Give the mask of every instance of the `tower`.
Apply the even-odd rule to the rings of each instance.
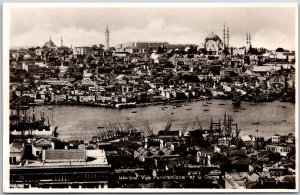
[[[229,49],[229,28],[227,24],[227,44],[226,44]]]
[[[61,47],[63,47],[63,38],[61,36]]]
[[[251,36],[249,32],[247,32],[246,41],[246,52],[248,52],[250,48],[251,44]]]
[[[248,33],[247,31],[246,38],[246,54],[248,52],[249,46],[249,38]]]
[[[105,49],[108,50],[109,48],[109,29],[107,24],[105,34]]]
[[[251,46],[251,34],[249,32],[249,49]]]
[[[224,49],[223,47],[224,51],[226,48],[226,33],[225,24],[224,22],[223,35],[223,45]]]

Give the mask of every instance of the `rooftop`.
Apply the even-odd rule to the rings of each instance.
[[[105,151],[100,149],[91,150],[81,149],[63,149],[61,150],[43,150],[43,160],[45,161],[27,161],[23,166],[17,165],[11,165],[11,168],[35,168],[39,167],[40,168],[65,166],[72,167],[77,167],[75,166],[81,167],[86,166],[90,167],[97,166],[105,167],[109,166],[106,157]]]

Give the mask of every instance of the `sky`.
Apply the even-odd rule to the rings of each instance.
[[[38,7],[24,7],[20,6],[14,7],[10,7],[9,18],[9,34],[10,38],[9,42],[11,48],[20,47],[41,46],[51,38],[56,45],[60,45],[61,36],[65,46],[90,46],[96,44],[104,44],[105,40],[104,32],[107,24],[110,31],[110,46],[116,46],[116,44],[139,41],[165,41],[176,44],[195,44],[199,45],[203,44],[206,36],[212,32],[218,35],[222,40],[224,23],[229,26],[230,40],[230,46],[240,47],[246,45],[246,32],[251,33],[252,47],[264,47],[268,49],[274,49],[281,47],[285,49],[294,50],[296,41],[295,32],[296,8],[290,7],[191,7],[193,6],[183,8],[177,7],[101,7],[97,6],[81,7],[53,7],[42,5]]]

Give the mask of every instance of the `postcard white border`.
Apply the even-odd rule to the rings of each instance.
[[[209,7],[207,8],[222,7],[286,7],[295,8],[295,39],[296,37],[295,46],[296,60],[295,64],[296,68],[296,100],[295,119],[296,123],[295,125],[296,147],[296,189],[201,189],[168,189],[146,188],[129,189],[125,188],[90,189],[15,189],[9,188],[10,183],[9,180],[9,160],[3,160],[3,192],[8,193],[202,193],[206,192],[213,193],[225,193],[232,192],[236,193],[255,192],[274,192],[278,193],[291,192],[298,192],[299,188],[299,173],[298,166],[299,158],[298,128],[299,130],[298,115],[298,102],[299,98],[298,89],[298,44],[298,3],[286,3],[3,3],[3,13],[2,17],[3,21],[3,94],[3,159],[8,159],[10,151],[4,148],[9,147],[9,67],[9,14],[11,8],[22,7],[69,7],[94,7],[113,8],[120,7],[124,8],[137,7],[151,7],[174,8]]]

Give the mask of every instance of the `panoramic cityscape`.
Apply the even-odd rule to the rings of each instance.
[[[296,128],[295,124],[296,64],[295,40],[296,32],[296,7],[276,8],[219,8],[218,13],[212,12],[217,8],[186,8],[186,12],[190,12],[191,24],[170,17],[172,9],[158,10],[150,9],[142,16],[143,8],[137,8],[127,15],[119,8],[124,17],[119,24],[108,18],[116,8],[103,8],[101,30],[88,30],[85,20],[94,25],[94,9],[87,8],[81,10],[63,8],[57,9],[64,14],[50,16],[51,8],[44,8],[30,16],[25,16],[28,10],[19,7],[12,9],[10,30],[9,67],[9,136],[9,189],[28,189],[44,188],[53,189],[98,189],[139,188],[244,189],[296,189]],[[69,16],[79,14],[70,22],[74,26],[82,25],[80,29],[66,35],[59,25],[65,23]],[[188,25],[195,25],[197,20],[202,21],[197,28],[202,29],[203,37],[193,41],[195,31],[189,29]],[[20,16],[33,21],[29,25],[38,35],[30,34],[22,24],[18,25]],[[223,21],[207,22],[207,18],[200,18],[206,11],[219,17],[224,15]],[[136,18],[131,25],[121,30],[115,27],[132,17]],[[247,27],[241,23],[242,19],[251,21]],[[275,17],[279,25],[271,24]],[[282,18],[276,18],[280,9]],[[262,17],[267,13],[273,17]],[[248,10],[246,15],[242,14],[243,10]],[[145,29],[140,26],[144,21]],[[161,19],[152,20],[154,16]]]

